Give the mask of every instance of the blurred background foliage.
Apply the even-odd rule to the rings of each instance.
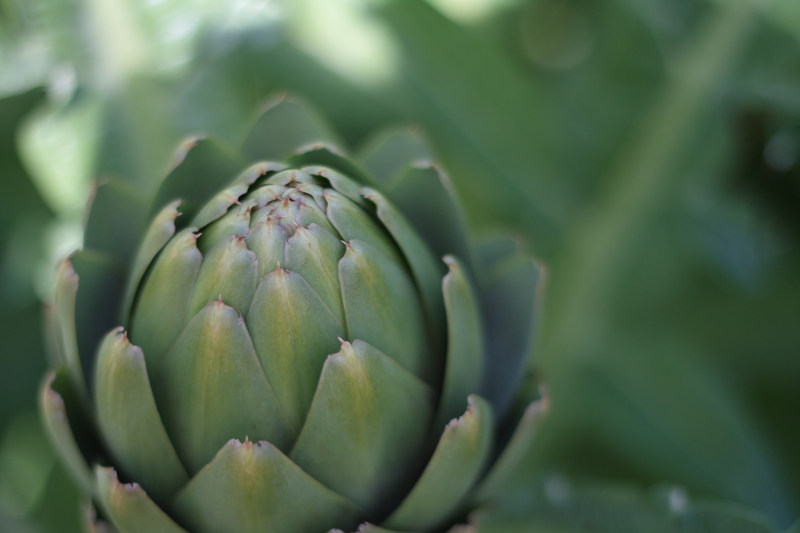
[[[44,440],[35,411],[35,390],[47,363],[40,302],[49,300],[53,264],[80,244],[83,213],[95,180],[121,176],[145,197],[155,189],[180,139],[198,132],[236,141],[257,109],[279,91],[299,95],[328,119],[345,146],[356,152],[381,129],[402,125],[421,132],[448,173],[474,234],[507,230],[548,269],[529,374],[546,382],[552,410],[502,502],[471,517],[479,531],[780,531],[800,531],[800,133],[800,3],[795,0],[266,0],[0,0],[0,455],[0,531],[78,531],[82,502]]]

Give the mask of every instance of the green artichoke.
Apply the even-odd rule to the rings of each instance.
[[[425,531],[443,528],[489,498],[520,460],[535,430],[541,403],[522,383],[531,342],[534,291],[540,270],[507,239],[493,239],[471,247],[442,173],[428,163],[422,142],[406,132],[395,132],[372,143],[356,164],[326,143],[330,136],[315,117],[295,100],[282,99],[269,106],[236,151],[207,138],[187,141],[153,199],[113,178],[98,185],[87,222],[84,248],[70,256],[59,269],[51,335],[60,367],[46,378],[40,399],[45,425],[54,445],[101,515],[121,532],[323,532],[332,528],[374,531]]]

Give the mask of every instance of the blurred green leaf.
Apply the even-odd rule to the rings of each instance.
[[[627,485],[595,484],[573,484],[565,478],[555,476],[531,484],[528,490],[509,495],[496,506],[478,511],[470,520],[476,533],[636,533],[643,532],[676,533],[766,533],[777,532],[747,509],[712,501],[694,501],[680,487],[658,487],[646,492]]]
[[[623,156],[603,197],[580,224],[567,252],[557,265],[550,292],[550,326],[540,339],[545,363],[557,353],[568,352],[570,357],[590,350],[602,334],[601,310],[608,296],[621,288],[620,264],[631,258],[629,251],[642,236],[642,230],[652,212],[668,200],[681,185],[682,163],[687,158],[687,141],[692,135],[698,115],[714,91],[730,72],[737,50],[747,36],[752,14],[748,4],[742,0],[720,9],[712,17],[707,27],[701,28],[696,42],[684,52],[678,71],[655,104],[651,113],[645,116],[642,131]],[[580,337],[570,334],[573,330],[585,332]]]
[[[51,483],[56,472],[64,473],[55,464],[55,458],[43,435],[34,406],[35,391],[45,369],[46,360],[43,343],[43,311],[38,298],[35,275],[43,265],[48,265],[45,237],[53,220],[53,214],[40,196],[23,167],[17,151],[17,136],[22,119],[45,97],[42,90],[36,89],[28,92],[0,99],[0,226],[0,336],[3,340],[3,349],[0,358],[0,489],[0,525],[4,531],[75,531],[77,527],[77,514],[71,522],[62,513],[64,506],[78,502],[72,482],[62,480],[57,488]],[[50,527],[38,528],[39,518],[55,511],[59,512],[58,521],[50,519]],[[47,502],[48,514],[42,514],[43,502]]]
[[[666,70],[677,43],[682,42],[694,22],[691,17],[680,17],[675,12],[688,3],[678,1],[641,3],[624,0],[611,0],[601,3],[584,0],[535,0],[518,3],[485,23],[484,33],[502,45],[504,50],[515,62],[515,67],[544,92],[542,104],[552,110],[551,121],[535,125],[556,141],[548,145],[563,181],[559,186],[564,187],[582,204],[605,183],[603,171],[613,160],[620,146],[635,134],[642,110],[665,81]],[[653,17],[674,30],[663,40],[641,11],[657,11]],[[697,9],[704,3],[690,2]]]
[[[0,302],[3,307],[23,306],[34,302],[32,282],[29,276],[31,262],[35,262],[37,255],[42,253],[41,236],[45,223],[53,216],[31,183],[17,153],[17,131],[22,118],[43,99],[44,92],[37,89],[28,92],[0,99],[0,189],[0,248],[3,252],[0,261],[0,286],[5,296]]]
[[[258,109],[262,107],[273,93],[289,91],[307,101],[335,125],[338,131],[351,146],[358,144],[380,127],[394,123],[401,118],[398,104],[392,101],[392,96],[369,91],[348,81],[298,48],[280,27],[271,25],[266,27],[235,32],[220,30],[210,30],[204,34],[196,59],[197,67],[187,77],[185,89],[181,92],[177,117],[184,131],[209,133],[228,139],[234,139],[244,134]]]
[[[526,229],[535,250],[546,253],[551,250],[562,228],[572,200],[568,184],[563,181],[552,157],[558,140],[549,135],[548,125],[554,118],[543,91],[524,77],[514,65],[492,45],[476,37],[435,11],[424,2],[415,0],[406,2],[392,2],[381,9],[381,14],[397,37],[403,54],[402,72],[412,98],[412,117],[430,133],[430,139],[445,166],[453,176],[457,191],[464,200],[471,219],[477,225],[494,225],[498,223]]]
[[[85,99],[66,104],[51,99],[29,114],[20,130],[19,149],[39,193],[53,211],[65,217],[82,215],[89,189],[91,172],[96,156],[98,137],[99,106],[97,102]]]
[[[710,104],[732,74],[757,20],[756,11],[745,1],[716,6],[674,67],[673,76],[645,120],[636,141],[626,149],[602,196],[576,223],[567,248],[554,264],[547,296],[545,324],[539,354],[552,394],[552,424],[539,452],[566,470],[591,476],[676,480],[694,491],[728,498],[756,507],[782,526],[797,515],[798,503],[792,477],[784,472],[795,460],[777,452],[793,439],[789,428],[773,442],[762,432],[765,419],[755,415],[743,389],[728,381],[731,347],[710,340],[716,316],[728,327],[718,332],[742,346],[755,339],[750,321],[741,321],[721,304],[718,277],[727,269],[730,283],[753,275],[729,269],[747,267],[740,257],[712,257],[717,236],[705,232],[710,219],[725,223],[715,203],[723,201],[719,189],[699,211],[706,213],[706,226],[684,220],[681,205],[694,201],[690,178],[707,180],[725,171],[720,154],[730,159],[732,152],[718,150],[726,122]],[[753,309],[753,318],[773,306],[778,314],[789,309],[775,300],[756,311],[740,291],[729,291],[730,298]],[[775,361],[796,352],[797,336],[767,328],[790,346]],[[750,345],[750,351],[739,352],[755,367],[764,349]],[[718,263],[700,276],[702,261]],[[763,246],[754,253],[765,259],[769,256]],[[702,312],[708,304],[716,310],[715,314]],[[777,396],[790,401],[796,392]]]
[[[47,478],[55,463],[55,459],[45,438],[36,413],[27,413],[16,417],[8,426],[0,442],[0,512],[21,516],[28,515],[41,497],[46,485]]]
[[[0,338],[5,339],[0,361],[4,369],[0,374],[0,426],[24,406],[32,406],[35,389],[45,365],[42,337],[42,317],[33,274],[45,262],[46,252],[44,237],[53,216],[38,194],[22,166],[16,150],[18,126],[26,113],[43,99],[43,92],[39,89],[0,99],[0,202],[0,314]]]
[[[103,114],[100,130],[101,140],[95,167],[92,173],[93,178],[112,176],[125,180],[140,188],[143,197],[152,196],[166,174],[179,142],[187,133],[179,129],[178,120],[175,116],[175,84],[158,79],[137,76],[129,79],[119,90],[107,95],[100,95]]]

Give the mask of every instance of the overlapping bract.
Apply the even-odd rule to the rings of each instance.
[[[268,107],[237,152],[205,139],[187,143],[151,205],[113,179],[98,189],[87,226],[85,249],[73,254],[60,268],[52,335],[64,366],[47,377],[40,399],[47,429],[62,457],[118,531],[226,531],[315,532],[373,522],[391,530],[424,531],[441,527],[488,498],[525,452],[541,411],[537,402],[524,411],[510,440],[498,438],[499,420],[518,416],[510,406],[529,351],[537,267],[504,238],[471,247],[440,171],[419,159],[425,152],[415,137],[401,131],[372,143],[358,166],[332,148],[313,116],[295,101],[282,99]],[[515,404],[533,399],[519,394]]]

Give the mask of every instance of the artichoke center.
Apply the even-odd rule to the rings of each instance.
[[[287,454],[300,436],[313,405],[326,360],[350,342],[363,341],[423,382],[435,385],[437,380],[418,290],[398,247],[361,198],[348,196],[320,177],[289,169],[256,181],[243,195],[234,186],[214,198],[190,223],[200,226],[179,231],[156,257],[141,285],[129,328],[131,340],[143,349],[155,397],[166,428],[190,471],[200,470],[226,442],[232,438],[269,441]],[[217,208],[226,197],[229,205],[220,216],[201,225],[196,223]]]

